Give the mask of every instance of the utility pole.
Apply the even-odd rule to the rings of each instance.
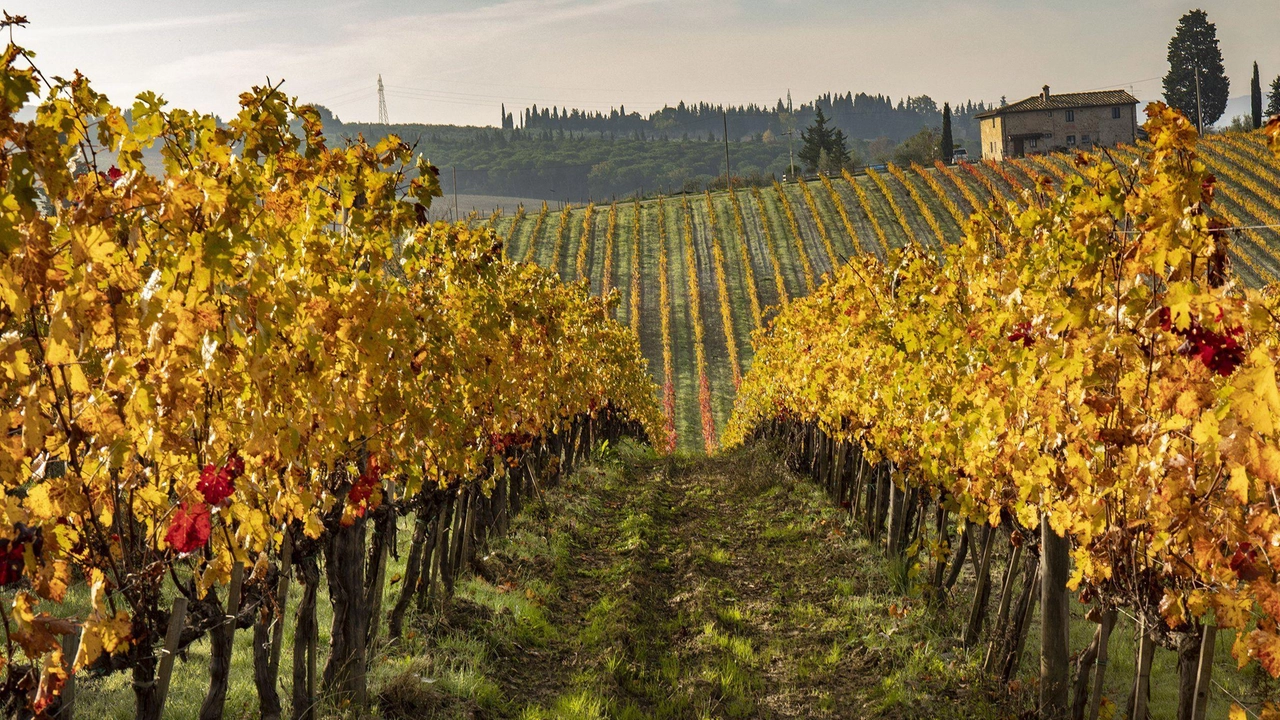
[[[383,83],[380,73],[377,80],[378,102],[378,123],[385,125],[390,124],[389,116],[386,103]]]
[[[1197,62],[1195,69],[1196,97],[1197,121],[1199,134],[1203,135],[1204,131],[1203,117],[1201,99],[1200,67]]]
[[[795,178],[794,152],[793,151],[793,141],[794,129],[790,129],[785,133],[789,138],[790,172],[790,178],[793,182]]]
[[[727,110],[722,108],[722,112],[724,127],[724,139],[726,162],[726,187],[730,194],[732,194],[732,190],[730,167],[730,162],[729,143],[727,125]]]
[[[793,146],[794,126],[795,121],[790,90],[788,88],[787,93],[787,108],[788,118],[791,125],[786,134],[789,138],[790,178],[793,182],[795,179],[795,170]]]

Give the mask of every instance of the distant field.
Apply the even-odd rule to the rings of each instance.
[[[600,294],[605,285],[621,294],[615,311],[620,321],[636,326],[657,384],[673,389],[669,407],[681,450],[697,452],[714,447],[731,411],[738,380],[752,364],[751,333],[767,322],[783,299],[806,295],[830,269],[863,252],[883,258],[887,249],[917,243],[932,249],[957,240],[969,215],[995,198],[1014,201],[1039,178],[1049,177],[1056,187],[1076,172],[1068,156],[1037,157],[997,164],[989,162],[948,167],[894,168],[855,177],[726,192],[592,206],[588,224],[586,207],[576,206],[564,214],[560,203],[524,200],[524,213],[516,216],[519,199],[460,196],[464,216],[471,206],[487,218],[499,200],[508,201],[495,225],[511,257],[547,264],[557,257],[556,269],[566,280],[587,279],[593,293]],[[1280,225],[1280,165],[1255,134],[1213,136],[1202,143],[1203,158],[1220,182],[1215,207],[1229,225],[1245,228],[1232,234],[1235,269],[1245,282],[1257,286],[1280,280],[1280,235],[1273,226]],[[660,301],[659,267],[666,267],[670,299],[665,308]],[[1133,149],[1110,149],[1118,162],[1134,158]],[[664,343],[672,351],[671,377],[664,371]],[[631,304],[631,287],[639,287],[639,303]],[[632,323],[631,307],[639,308],[639,322]],[[662,316],[668,320],[664,339]]]

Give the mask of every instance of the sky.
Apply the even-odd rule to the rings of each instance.
[[[377,75],[382,77],[392,122],[498,125],[501,104],[518,113],[531,104],[649,112],[680,101],[773,104],[789,90],[797,103],[824,93],[854,91],[898,97],[926,94],[940,102],[1019,100],[1049,84],[1056,93],[1123,87],[1144,102],[1160,98],[1168,42],[1189,0],[204,0],[6,0],[4,10],[29,17],[30,27],[14,30],[14,41],[34,52],[45,75],[83,72],[117,104],[127,105],[138,92],[153,89],[175,106],[234,115],[239,93],[269,79],[304,101],[325,104],[345,121],[377,120]],[[1216,25],[1234,97],[1248,94],[1253,61],[1260,63],[1265,85],[1280,73],[1280,6],[1279,0],[1205,0],[1199,3]]]

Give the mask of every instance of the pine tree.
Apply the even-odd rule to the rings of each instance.
[[[1270,99],[1266,110],[1267,116],[1273,116],[1280,115],[1280,76],[1277,76],[1273,81],[1270,88]]]
[[[1181,17],[1176,31],[1168,46],[1169,71],[1164,80],[1164,95],[1169,105],[1179,110],[1194,122],[1208,127],[1224,114],[1229,97],[1230,83],[1226,75],[1214,24],[1209,22],[1204,11],[1196,9]],[[1200,93],[1203,119],[1197,113],[1197,97],[1196,86],[1197,68],[1199,73]]]
[[[1258,63],[1255,61],[1253,65],[1253,71],[1251,83],[1251,107],[1253,128],[1257,129],[1261,127],[1262,123],[1263,99]]]
[[[831,130],[827,128],[827,119],[820,105],[815,107],[815,119],[813,125],[800,133],[804,144],[798,155],[800,159],[809,171],[816,170],[820,165],[821,157],[824,150],[828,150],[831,144]]]
[[[952,127],[952,117],[949,103],[944,103],[941,135],[940,144],[940,154],[943,160],[947,164],[951,164],[954,156],[954,143]]]
[[[831,166],[829,169],[833,171],[838,171],[848,165],[850,161],[850,154],[848,148],[847,138],[842,130],[837,128],[830,135],[831,140],[825,149]]]

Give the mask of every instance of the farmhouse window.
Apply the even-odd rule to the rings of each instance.
[[[1075,115],[1074,110],[1066,110],[1066,122],[1075,122]]]
[[[1121,107],[1112,107],[1112,119],[1121,119]]]
[[[1082,136],[1082,143],[1086,145],[1087,145],[1091,143],[1091,139],[1090,135],[1087,135],[1087,134]]]
[[[1072,146],[1076,145],[1076,135],[1068,135],[1066,139],[1067,146]]]

